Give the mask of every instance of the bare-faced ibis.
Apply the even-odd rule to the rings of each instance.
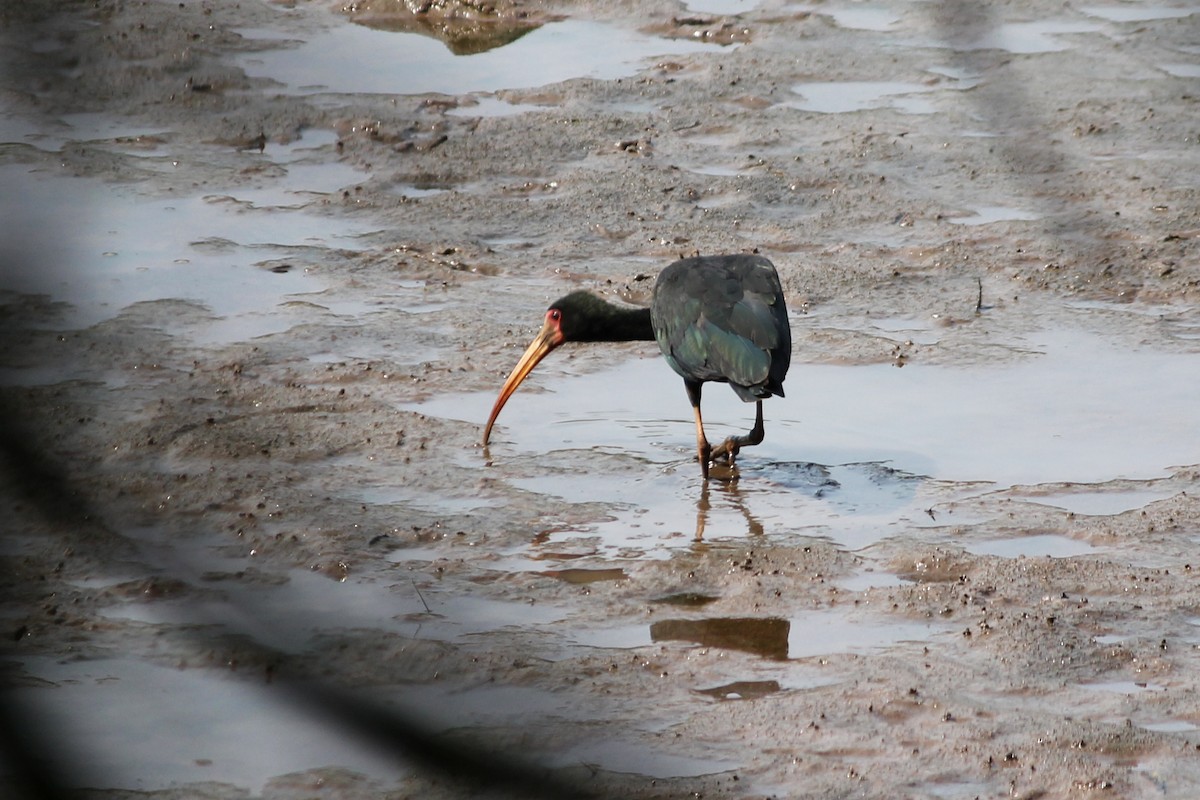
[[[760,444],[764,436],[762,400],[773,395],[784,396],[782,384],[790,363],[791,335],[781,284],[773,264],[763,256],[739,254],[688,258],[674,262],[661,272],[654,287],[651,308],[622,308],[584,291],[573,292],[550,305],[542,328],[505,381],[488,420],[483,437],[486,446],[498,414],[523,380],[549,352],[566,342],[591,342],[656,340],[666,361],[683,379],[696,424],[698,458],[704,478],[708,477],[710,462],[722,460],[732,464],[741,447]],[[702,384],[710,381],[728,383],[744,402],[756,402],[756,422],[748,435],[730,437],[713,449],[705,436],[700,408]]]

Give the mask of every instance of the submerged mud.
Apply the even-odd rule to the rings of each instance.
[[[499,793],[649,797],[1193,797],[1198,785],[1200,443],[1192,418],[1200,349],[1194,8],[1173,6],[929,3],[361,4],[29,2],[3,9],[1,156],[6,226],[0,289],[5,695],[48,782],[89,797],[452,797]],[[563,348],[542,364],[510,402],[487,449],[477,443],[494,395],[552,299],[578,288],[645,305],[655,272],[680,255],[755,251],[773,259],[786,289],[795,345],[786,398],[766,403],[766,442],[741,454],[736,472],[702,486],[684,388],[647,343]],[[748,427],[752,412],[717,385],[704,396],[713,440]],[[13,794],[35,784],[33,767],[3,777]]]

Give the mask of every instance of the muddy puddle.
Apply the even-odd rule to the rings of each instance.
[[[200,344],[224,344],[287,329],[287,316],[271,315],[272,308],[294,297],[318,293],[326,287],[314,273],[319,254],[330,249],[362,250],[362,238],[376,229],[370,223],[321,219],[305,212],[358,179],[358,171],[313,155],[333,149],[335,137],[331,133],[311,132],[308,138],[272,150],[271,156],[258,159],[251,170],[263,176],[214,193],[174,188],[175,180],[166,176],[167,192],[143,191],[133,184],[115,185],[101,180],[67,175],[52,167],[16,163],[3,165],[3,178],[7,188],[3,209],[11,234],[9,246],[37,257],[15,260],[6,274],[7,290],[42,295],[71,305],[69,317],[56,323],[84,328],[110,318],[137,302],[180,300],[200,306],[193,335]],[[174,174],[185,167],[167,155],[137,155],[139,168]],[[43,224],[50,216],[58,220],[54,225]]]
[[[561,375],[553,361],[542,367],[541,380],[555,387],[545,391],[537,380],[506,407],[499,433],[484,456],[491,469],[516,486],[576,502],[597,501],[633,507],[594,529],[604,547],[649,549],[702,529],[708,539],[789,531],[830,538],[842,547],[855,551],[901,531],[938,525],[937,508],[975,496],[1043,484],[1060,484],[1065,488],[1036,493],[1029,500],[1078,514],[1109,515],[1135,510],[1175,493],[1146,484],[1127,492],[1096,489],[1117,480],[1150,481],[1168,476],[1200,451],[1200,441],[1188,415],[1194,386],[1171,377],[1200,374],[1198,355],[1132,349],[1094,330],[1043,330],[1010,342],[996,341],[997,363],[986,367],[794,364],[791,378],[801,389],[766,403],[767,441],[742,455],[736,483],[718,484],[697,500],[687,401],[675,376],[655,357],[630,357],[617,366],[584,375]],[[713,386],[704,398],[706,420],[714,441],[752,426],[752,411],[723,387]],[[475,422],[486,417],[494,395],[483,393],[437,399],[412,407],[424,413]],[[1156,413],[1130,419],[1126,410],[1142,402],[1148,386],[1154,387]],[[607,479],[586,467],[593,460],[614,464],[618,469]]]
[[[655,57],[698,53],[709,47],[702,42],[648,36],[630,28],[590,21],[569,19],[542,24],[499,49],[458,56],[443,43],[426,35],[375,29],[361,25],[339,25],[280,48],[245,56],[242,62],[248,76],[266,78],[295,93],[346,92],[397,95],[443,94],[451,96],[492,93],[502,90],[537,88],[581,77],[609,80],[630,76]],[[250,40],[278,41],[269,31],[245,30],[239,32]],[[371,69],[363,69],[361,53],[373,53]]]
[[[259,793],[272,777],[307,770],[313,763],[336,763],[376,779],[395,781],[403,772],[390,757],[373,752],[369,742],[346,737],[331,749],[324,720],[297,707],[289,688],[265,689],[221,670],[183,669],[115,658],[69,663],[53,660],[29,664],[30,672],[47,682],[46,687],[7,691],[7,702],[27,707],[44,725],[58,731],[60,746],[80,755],[74,779],[82,785],[140,788],[201,783],[216,780]],[[115,728],[125,732],[118,738],[110,734]],[[77,710],[85,706],[89,712],[81,717]]]
[[[1183,4],[1057,6],[1024,0],[1010,7],[701,0],[627,8],[498,4],[481,25],[416,19],[407,4],[363,3],[351,8],[214,1],[208,4],[101,4],[98,11],[41,2],[0,16],[5,75],[0,105],[0,213],[6,222],[0,290],[3,541],[6,698],[65,786],[95,798],[476,797],[475,756],[499,753],[488,791],[634,797],[1192,797],[1200,786],[1197,583],[1200,333],[1194,100],[1196,8]],[[759,251],[779,267],[796,343],[784,397],[765,403],[766,440],[702,485],[686,392],[651,344],[564,347],[544,361],[507,405],[487,449],[478,444],[498,388],[552,300],[578,287],[645,304],[654,272],[682,254]],[[715,384],[703,396],[710,439],[748,430],[754,409]],[[407,737],[352,709],[358,703],[409,730]],[[22,796],[22,776],[0,774],[0,794]],[[431,759],[413,737],[459,755]]]

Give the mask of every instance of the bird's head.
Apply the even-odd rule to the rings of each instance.
[[[483,445],[487,444],[493,424],[507,401],[523,380],[546,355],[565,342],[616,342],[654,339],[650,309],[618,307],[593,294],[583,291],[576,291],[557,300],[545,312],[543,326],[506,380],[494,406],[484,432]]]
[[[484,430],[484,446],[492,433],[492,427],[504,406],[526,377],[558,345],[572,340],[571,332],[576,332],[578,315],[575,311],[583,297],[593,297],[584,291],[574,291],[560,300],[554,301],[542,319],[541,328],[506,379],[492,408],[492,415],[487,417],[487,426]]]
[[[576,291],[556,301],[545,312],[542,328],[527,348],[505,382],[495,403],[484,431],[483,444],[487,445],[493,425],[503,407],[521,383],[543,358],[564,342],[586,340],[589,332],[588,309],[598,305],[606,305],[604,301],[586,292]]]

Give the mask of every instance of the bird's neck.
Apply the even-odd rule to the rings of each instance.
[[[649,308],[622,308],[605,302],[605,307],[601,316],[586,334],[578,339],[582,341],[648,341],[656,339],[651,322],[651,313]]]

